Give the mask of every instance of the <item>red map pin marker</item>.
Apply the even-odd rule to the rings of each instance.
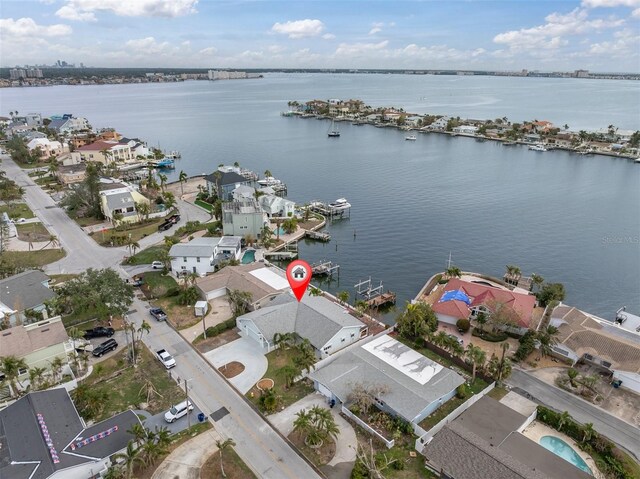
[[[309,264],[302,260],[296,260],[289,264],[286,272],[287,278],[291,288],[299,302],[302,298],[312,277],[312,270]]]

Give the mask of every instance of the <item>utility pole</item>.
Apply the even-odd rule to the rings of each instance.
[[[187,404],[187,410],[188,430],[187,428],[188,434],[190,431],[191,421],[190,419],[191,417],[189,409],[190,401],[189,403],[188,386],[188,379],[184,379],[184,385],[185,393]]]

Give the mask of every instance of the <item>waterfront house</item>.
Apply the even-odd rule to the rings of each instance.
[[[535,296],[512,291],[506,288],[486,282],[472,282],[453,277],[445,285],[439,286],[440,290],[435,297],[432,307],[440,322],[453,325],[460,319],[466,319],[473,320],[481,312],[488,316],[497,311],[509,319],[507,328],[515,333],[523,334],[532,326],[533,314],[536,302]]]
[[[428,129],[438,131],[444,131],[446,128],[450,119],[448,116],[444,116],[437,119],[428,126]]]
[[[0,280],[0,321],[7,325],[15,325],[21,323],[25,323],[39,315],[43,315],[46,319],[46,308],[44,303],[55,296],[54,292],[49,288],[49,278],[46,274],[39,270],[29,270]]]
[[[257,239],[261,237],[263,227],[269,224],[267,216],[258,203],[254,198],[243,198],[245,199],[234,201],[229,201],[222,204],[222,214],[223,234],[229,236],[236,236],[245,237],[250,236]]]
[[[83,161],[93,161],[102,163],[106,165],[113,163],[120,163],[133,161],[135,158],[128,144],[123,144],[116,140],[99,140],[83,146],[72,152],[72,156]]]
[[[85,179],[86,175],[86,163],[81,163],[76,165],[73,164],[69,165],[64,165],[59,166],[57,172],[56,170],[56,175],[59,181],[64,185],[68,185],[81,182]]]
[[[85,118],[77,118],[70,114],[66,114],[58,117],[51,117],[51,122],[46,126],[51,130],[63,135],[79,131],[83,131],[90,130],[90,126],[88,120]]]
[[[142,195],[132,186],[126,184],[114,183],[106,183],[102,185],[100,193],[101,209],[105,217],[110,221],[115,224],[114,215],[120,215],[119,221],[130,223],[136,222],[140,220],[136,205],[143,203],[150,204],[149,199]]]
[[[88,427],[80,416],[66,389],[58,388],[45,391],[32,392],[0,411],[2,455],[3,459],[0,463],[0,478],[57,479],[84,479],[102,477],[116,459],[116,455],[125,451],[129,442],[135,439],[134,435],[130,432],[136,425],[141,426],[140,418],[130,409],[97,423]]]
[[[477,134],[478,128],[477,126],[469,125],[460,125],[453,128],[453,132],[460,135],[470,135],[472,136]]]
[[[137,159],[140,157],[143,158],[147,158],[151,153],[146,144],[139,139],[135,138],[131,139],[122,137],[118,142],[119,144],[128,146],[130,149],[132,158]]]
[[[73,354],[73,347],[60,316],[45,319],[29,324],[19,325],[0,331],[0,351],[3,356],[14,356],[19,359],[24,359],[27,367],[19,372],[21,381],[28,378],[28,370],[37,367],[50,370],[52,361],[59,357],[66,364],[68,360],[68,354]]]
[[[221,297],[233,290],[246,291],[251,298],[247,305],[249,310],[255,310],[270,302],[274,297],[291,288],[283,271],[277,268],[267,266],[263,263],[256,262],[235,266],[227,266],[211,275],[196,281],[197,286],[207,300]]]
[[[536,133],[529,133],[524,135],[524,141],[532,143],[539,143],[541,140],[541,135],[540,135]]]
[[[276,217],[290,217],[294,215],[295,209],[295,202],[273,195],[263,195],[258,198],[258,202],[263,211],[269,218]]]
[[[60,155],[69,149],[66,144],[64,145],[58,141],[51,141],[46,138],[35,138],[27,143],[27,147],[32,154],[37,148],[40,151],[40,155],[39,159],[42,160],[50,158],[52,156],[56,156]]]
[[[500,402],[487,396],[483,396],[455,419],[440,429],[424,447],[421,452],[425,456],[427,468],[439,478],[448,479],[473,479],[480,478],[503,479],[586,479],[594,477],[522,434],[522,431],[535,419],[536,413],[535,404],[521,397],[516,400],[507,402],[507,396]]]
[[[237,326],[243,336],[255,341],[256,347],[267,353],[274,350],[276,346],[274,339],[275,334],[294,333],[299,337],[308,340],[314,348],[317,356],[322,359],[356,342],[367,334],[366,326],[343,307],[321,296],[310,296],[306,294],[299,303],[289,292],[277,296],[260,308],[238,317],[236,321]]]
[[[415,425],[432,413],[455,395],[457,387],[464,383],[464,378],[453,371],[435,362],[391,337],[384,334],[339,355],[332,361],[311,372],[309,376],[314,382],[315,389],[329,399],[349,406],[350,396],[356,385],[361,385],[367,388],[378,386],[386,391],[373,399],[376,407],[390,414],[401,418]]]
[[[47,135],[45,133],[35,130],[26,130],[20,134],[24,141],[28,144],[31,140],[39,138],[47,138]]]
[[[256,190],[255,188],[245,185],[240,185],[233,190],[232,194],[233,200],[239,201],[244,199],[248,199],[255,198]]]
[[[178,243],[173,245],[169,251],[169,255],[171,259],[171,269],[176,276],[180,276],[189,273],[194,273],[202,277],[214,272],[222,261],[239,260],[241,256],[241,237],[225,236],[221,238],[207,237],[196,238],[186,243]]]
[[[251,180],[248,179],[233,171],[223,171],[217,170],[209,175],[205,176],[206,185],[209,197],[216,195],[223,201],[229,201],[233,200],[233,191],[238,187],[242,185],[247,186],[251,186]]]

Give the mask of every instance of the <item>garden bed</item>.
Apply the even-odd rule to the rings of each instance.
[[[241,363],[236,361],[231,362],[226,364],[217,369],[222,373],[225,378],[229,379],[234,377],[240,374],[245,370],[245,366]]]
[[[333,458],[336,452],[336,444],[332,437],[323,441],[323,444],[317,448],[310,447],[305,442],[305,435],[295,431],[289,434],[288,439],[295,445],[297,449],[305,455],[311,462],[318,467],[325,465]]]
[[[198,351],[205,353],[240,338],[237,328],[233,328],[222,332],[215,336],[204,339],[201,334],[193,343]]]
[[[228,447],[223,451],[222,460],[225,474],[227,479],[257,479],[253,473],[237,454],[233,448]],[[220,456],[219,452],[214,452],[207,460],[201,469],[199,477],[203,479],[214,479],[223,478],[220,465]]]

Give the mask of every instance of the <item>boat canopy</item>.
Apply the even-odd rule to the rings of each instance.
[[[438,302],[445,302],[453,300],[457,300],[465,302],[468,305],[470,305],[472,301],[467,294],[460,290],[453,290],[449,291],[446,291]]]

